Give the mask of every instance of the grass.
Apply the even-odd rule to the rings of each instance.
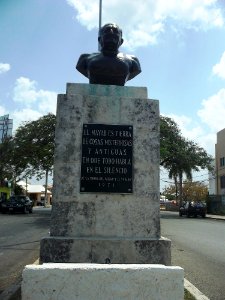
[[[188,292],[188,290],[184,289],[184,300],[196,300],[196,299],[193,295]]]

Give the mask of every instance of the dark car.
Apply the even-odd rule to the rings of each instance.
[[[0,198],[0,213],[2,210],[2,203],[6,202],[5,201],[4,199]]]
[[[17,195],[16,196],[12,196],[7,200],[3,201],[1,205],[1,209],[2,213],[10,212],[12,213],[16,212],[27,213],[32,213],[33,211],[33,203],[30,199],[29,197],[21,195],[22,196]]]
[[[201,202],[194,202],[188,201],[184,203],[183,204],[179,209],[179,215],[181,218],[184,214],[185,215],[188,217],[194,216],[195,217],[200,216],[204,218],[206,215],[206,207],[205,203]]]

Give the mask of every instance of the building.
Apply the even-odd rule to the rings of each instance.
[[[30,199],[34,201],[34,206],[39,205],[44,205],[45,195],[45,189],[44,185],[38,185],[36,184],[34,185],[26,183],[26,182],[21,181],[16,184],[20,185],[24,190],[24,191]],[[47,205],[50,205],[52,200],[52,194],[50,190],[48,188],[47,191]]]
[[[216,195],[216,184],[215,169],[215,159],[214,159],[211,164],[211,166],[213,170],[212,172],[211,169],[208,173],[209,180],[209,184],[208,189],[209,195]]]
[[[12,136],[13,122],[13,120],[11,119],[9,119],[9,115],[3,115],[5,116],[0,116],[0,142],[1,144],[3,140],[7,137],[8,137]]]
[[[218,132],[217,133],[217,142],[215,146],[215,155],[216,159],[215,164],[215,168],[216,188],[216,194],[221,196],[222,199],[222,203],[225,204],[225,127],[224,129]]]
[[[5,200],[9,198],[11,193],[11,191],[10,187],[2,185],[1,184],[0,182],[0,200]]]

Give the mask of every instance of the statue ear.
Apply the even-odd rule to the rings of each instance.
[[[120,45],[122,45],[124,40],[121,38]]]
[[[101,45],[102,41],[102,38],[100,37],[102,36],[98,37],[98,41]]]

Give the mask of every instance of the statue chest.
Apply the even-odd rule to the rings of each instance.
[[[93,75],[94,73],[97,74],[101,74],[115,76],[123,76],[127,77],[127,76],[129,72],[129,63],[122,57],[109,57],[101,55],[94,57],[89,61],[88,65],[89,73]]]

